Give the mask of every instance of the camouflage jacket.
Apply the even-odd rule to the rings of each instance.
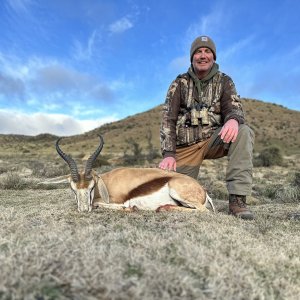
[[[228,119],[236,119],[240,124],[244,124],[244,115],[241,103],[234,84],[231,78],[218,70],[209,80],[202,85],[200,96],[194,81],[189,73],[185,73],[178,76],[171,84],[168,90],[165,103],[163,107],[161,127],[160,132],[161,149],[164,158],[170,156],[175,157],[176,147],[187,146],[208,139],[216,129],[222,126]],[[201,110],[206,110],[206,118],[200,118]],[[195,115],[198,117],[198,126],[196,121]]]

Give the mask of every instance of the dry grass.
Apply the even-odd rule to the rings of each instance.
[[[69,188],[51,191],[1,191],[0,243],[0,299],[298,299],[300,291],[300,254],[299,220],[288,220],[288,214],[300,208],[293,205],[262,205],[253,207],[257,217],[255,221],[249,222],[238,220],[228,215],[224,209],[224,203],[218,202],[219,214],[181,213],[162,213],[146,212],[128,213],[105,210],[97,210],[89,214],[78,214]]]
[[[292,185],[292,176],[286,176],[292,173],[298,174],[300,160],[294,161],[288,170],[284,167],[268,168],[255,168],[255,196],[260,199],[252,209],[256,215],[256,221],[242,221],[227,215],[226,191],[222,182],[224,175],[226,158],[216,161],[206,161],[200,172],[200,180],[214,197],[222,200],[215,201],[218,210],[218,214],[136,212],[130,213],[98,209],[88,214],[78,214],[71,190],[63,185],[54,190],[47,190],[48,184],[38,189],[37,181],[28,170],[18,180],[27,182],[25,189],[2,189],[0,196],[0,299],[52,299],[228,299],[298,299],[300,292],[300,224],[299,215],[294,217],[293,213],[300,212],[300,198],[292,202],[263,195],[263,187],[269,187],[276,183],[283,186],[288,179]],[[2,177],[10,175],[3,169]],[[30,180],[36,184],[30,185]]]

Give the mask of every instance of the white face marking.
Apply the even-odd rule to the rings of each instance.
[[[134,198],[133,198],[129,200],[124,203],[124,207],[131,207],[135,206],[139,209],[144,210],[156,210],[158,207],[169,204],[172,205],[177,205],[175,201],[170,197],[168,184],[165,184],[162,188],[155,192],[151,194]]]
[[[87,188],[77,188],[76,183],[75,184],[72,180],[71,183],[71,188],[75,194],[75,198],[77,201],[78,211],[81,212],[90,212],[92,209],[92,204],[94,196],[94,192],[95,184],[94,180],[91,180]]]

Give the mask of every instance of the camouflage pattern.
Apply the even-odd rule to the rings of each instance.
[[[190,75],[187,73],[180,75],[172,82],[168,90],[165,103],[163,107],[162,116],[162,121],[160,131],[161,149],[164,157],[171,156],[175,157],[176,147],[188,146],[207,139],[211,137],[215,130],[223,125],[228,119],[236,119],[240,124],[244,124],[244,115],[241,102],[232,79],[227,75],[218,71],[211,79],[201,86],[201,95],[198,95],[198,91]],[[198,126],[192,125],[191,120],[191,110],[196,107],[202,107],[205,106],[208,108],[208,124],[203,125],[200,118]],[[198,108],[199,112],[202,109]]]

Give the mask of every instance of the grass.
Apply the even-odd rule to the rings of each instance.
[[[296,299],[300,292],[300,252],[299,221],[287,218],[288,214],[300,208],[294,204],[268,204],[251,207],[258,217],[252,222],[246,222],[227,215],[224,203],[216,202],[219,212],[215,214],[135,212],[129,213],[106,210],[96,210],[89,214],[79,214],[76,209],[76,205],[70,190],[65,188],[51,191],[43,190],[5,190],[1,192],[0,241],[0,299]]]
[[[13,145],[3,144],[0,157],[0,300],[23,299],[30,300],[79,299],[173,299],[298,299],[300,292],[300,223],[299,216],[300,210],[299,187],[299,154],[284,158],[284,164],[280,166],[254,168],[253,198],[251,209],[256,214],[256,220],[248,222],[233,218],[227,214],[227,192],[224,185],[226,158],[213,161],[204,161],[199,178],[215,201],[218,214],[137,212],[129,213],[99,209],[82,215],[77,212],[73,192],[64,184],[56,185],[50,180],[69,171],[53,150],[53,137],[43,136],[41,143],[48,143],[49,149],[37,145],[35,153],[31,139],[27,147],[31,152],[21,157],[11,151]],[[66,142],[66,147],[74,150],[81,149],[74,157],[82,157],[82,149]],[[97,141],[93,138],[94,142],[85,146],[84,153],[90,153]],[[100,170],[108,170],[114,166],[105,166]],[[80,144],[86,145],[83,137]],[[115,142],[117,150],[119,145]]]
[[[43,189],[47,190],[58,189],[67,185],[67,182],[63,182],[59,184],[55,183],[51,183],[51,181],[47,182],[47,180],[43,182],[43,181],[31,178],[29,178],[22,176],[17,172],[7,171],[9,172],[4,173],[0,181],[0,189],[5,190],[15,190],[36,189]]]

